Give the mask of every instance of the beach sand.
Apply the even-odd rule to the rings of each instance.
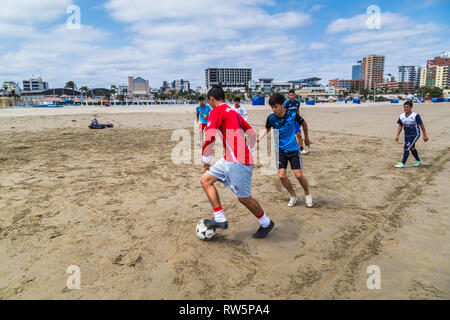
[[[276,175],[264,174],[267,165],[257,164],[253,175],[253,195],[276,224],[268,239],[258,240],[251,237],[259,226],[258,222],[236,199],[229,189],[217,185],[229,224],[227,231],[219,230],[215,239],[208,242],[199,240],[195,232],[196,222],[211,216],[211,207],[199,183],[203,170],[200,164],[174,164],[171,159],[172,150],[179,142],[170,140],[174,129],[184,129],[193,134],[195,106],[166,107],[160,106],[118,108],[8,109],[0,110],[0,299],[450,299],[449,187],[450,183],[450,103],[415,105],[414,110],[422,115],[430,139],[426,144],[422,138],[416,144],[425,166],[413,168],[411,155],[406,169],[395,169],[394,164],[402,158],[403,134],[398,144],[394,138],[402,105],[381,104],[366,106],[335,105],[303,108],[302,114],[310,127],[311,153],[303,157],[304,173],[311,186],[315,207],[307,210],[302,196],[296,207],[287,207],[289,197]],[[249,123],[257,129],[263,128],[270,109],[266,107],[249,107]],[[66,287],[67,267],[78,265],[81,271],[81,289],[70,290]],[[381,289],[369,290],[366,284],[370,265],[379,265],[381,272]],[[87,127],[95,116],[102,123],[113,123],[115,128],[91,131]],[[289,176],[299,195],[304,194],[290,171]],[[220,157],[221,142],[215,154]],[[192,158],[198,149],[192,148]]]

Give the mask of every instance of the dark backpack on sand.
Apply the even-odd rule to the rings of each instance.
[[[111,124],[103,124],[99,123],[96,119],[93,119],[91,123],[88,127],[91,129],[103,129],[107,127],[113,128],[112,127],[114,126]]]

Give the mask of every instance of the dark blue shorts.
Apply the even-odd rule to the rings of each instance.
[[[420,134],[415,135],[405,136],[405,142],[404,149],[406,150],[410,150],[410,149],[415,147],[415,143],[416,143],[420,136]]]

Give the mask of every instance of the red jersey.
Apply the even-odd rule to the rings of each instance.
[[[216,107],[210,112],[208,122],[205,131],[205,141],[202,152],[202,156],[203,162],[208,163],[210,162],[217,131],[222,138],[225,152],[225,156],[224,157],[226,161],[250,165],[254,163],[252,155],[250,150],[246,143],[245,134],[249,135],[249,141],[251,150],[255,146],[256,140],[256,133],[252,127],[248,124],[238,112],[225,103]]]

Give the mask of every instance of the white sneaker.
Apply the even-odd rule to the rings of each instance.
[[[311,208],[313,207],[313,202],[312,197],[310,194],[309,196],[305,196],[306,207]]]
[[[301,151],[301,154],[305,155],[309,153],[309,151],[308,151],[305,149]]]
[[[399,162],[394,166],[397,168],[404,168],[407,166],[401,162]]]
[[[288,204],[289,207],[294,207],[298,199],[298,197],[294,196],[296,197],[290,197],[290,200]]]

